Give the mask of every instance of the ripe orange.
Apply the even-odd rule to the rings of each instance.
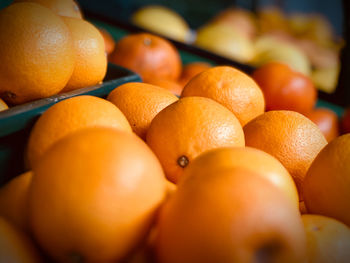
[[[345,263],[349,261],[350,255],[350,229],[342,223],[334,219],[317,215],[303,215],[302,217],[307,239],[307,246],[308,262],[311,263],[335,263],[333,262]]]
[[[113,37],[111,35],[107,30],[103,28],[99,28],[99,30],[101,34],[104,39],[105,47],[105,52],[109,55],[113,52],[115,48],[115,44],[116,44]]]
[[[71,17],[78,18],[82,18],[82,13],[79,6],[76,1],[72,0],[16,0],[13,2],[31,2],[39,4],[44,6],[50,9],[55,13],[61,16]]]
[[[308,169],[315,158],[322,148],[328,143],[315,123],[311,121],[301,114],[291,111],[271,111],[263,114],[248,123],[244,128],[245,137],[246,141],[246,145],[262,150],[276,157],[287,169],[293,178],[300,194],[301,189],[301,185]],[[303,200],[301,195],[299,199]]]
[[[339,123],[337,115],[331,110],[324,108],[318,108],[305,113],[303,114],[310,119],[312,121],[318,126],[328,142],[329,142],[339,136]]]
[[[186,64],[184,67],[183,67],[181,75],[179,79],[179,83],[183,86],[184,86],[194,77],[200,73],[212,67],[209,63],[203,62],[194,62]]]
[[[179,97],[180,97],[181,93],[183,89],[183,86],[177,82],[172,80],[164,79],[158,79],[154,78],[147,81],[147,83],[161,87],[169,91],[175,95]]]
[[[75,57],[73,45],[69,30],[61,18],[48,9],[40,5],[33,3],[15,3],[0,11],[0,58],[1,62],[0,67],[0,96],[6,101],[12,104],[18,104],[37,99],[51,96],[62,90],[71,76],[74,68],[75,61]]]
[[[276,62],[272,62],[264,65],[258,69],[253,73],[253,78],[259,85],[263,91],[265,98],[267,110],[291,110],[303,113],[311,110],[315,104],[317,97],[317,92],[311,79],[301,73],[294,71],[288,66],[285,64]]]
[[[182,174],[185,167],[196,157],[203,152],[215,148],[227,146],[244,146],[244,136],[242,128],[238,120],[228,109],[216,102],[210,99],[201,97],[189,97],[181,99],[162,110],[152,121],[146,137],[147,143],[157,156],[161,163],[168,179],[172,182],[177,183]]]
[[[205,152],[196,158],[186,169],[184,175],[185,176],[189,174],[201,174],[202,170],[209,171],[214,173],[222,169],[233,168],[238,167],[243,168],[249,171],[255,172],[262,176],[283,191],[295,207],[299,208],[299,202],[298,193],[294,181],[284,166],[274,157],[260,150],[248,147],[228,147],[226,148],[220,148]]]
[[[308,212],[306,208],[305,203],[304,201],[300,201],[299,204],[299,209],[301,214],[304,215],[302,214],[307,214]]]
[[[160,37],[146,33],[139,33],[126,36],[117,42],[114,51],[109,58],[110,62],[123,66],[140,74],[144,81],[152,80],[154,78],[177,80],[181,72],[182,65],[178,51],[175,48],[170,42]]]
[[[38,119],[31,132],[29,139],[27,150],[28,165],[32,167],[40,158],[43,153],[55,142],[61,138],[73,132],[86,127],[102,126],[119,128],[120,130],[131,131],[131,128],[126,118],[118,108],[109,101],[97,97],[89,96],[80,96],[76,97],[70,98],[56,104],[49,109]]]
[[[263,94],[257,84],[246,74],[232,67],[224,66],[217,66],[219,67],[214,67],[201,73],[192,79],[185,87],[182,93],[182,97],[193,96],[201,96],[210,98],[220,103],[233,112],[243,126],[252,119],[264,112],[265,104]]]
[[[42,262],[36,249],[30,241],[25,235],[4,219],[4,218],[0,217],[0,262],[33,263]]]
[[[134,132],[145,141],[146,135],[152,120],[160,111],[179,99],[168,91],[156,86],[144,83],[127,83],[113,90],[109,95],[107,99],[117,106],[121,110],[128,120]]]
[[[70,30],[73,39],[76,58],[76,62],[73,73],[65,88],[63,90],[64,92],[89,86],[92,86],[101,83],[106,74],[107,68],[107,57],[105,51],[105,47],[104,40],[98,29],[88,22],[84,20],[75,18],[63,17],[64,22],[65,22]]]
[[[165,196],[165,178],[160,163],[144,142],[135,135],[127,132],[111,128],[94,127],[82,130],[63,138],[52,146],[44,155],[39,163],[34,166],[34,175],[29,194],[29,215],[31,228],[36,239],[43,249],[55,260],[61,262],[73,262],[79,259],[88,262],[119,262],[145,238],[153,221],[155,213]]]
[[[5,218],[14,225],[22,230],[27,231],[28,228],[27,223],[27,203],[29,186],[30,186],[33,174],[29,171],[12,179],[12,180],[5,185],[0,188],[0,216]]]
[[[207,171],[204,166],[200,173],[193,173],[179,182],[178,189],[160,211],[156,251],[160,263],[190,263],[219,262],[223,263],[234,262],[303,262],[305,251],[305,236],[298,209],[285,196],[280,190],[257,173],[239,168],[235,168],[212,171]]]
[[[350,133],[350,108],[348,108],[345,112],[342,118],[341,123],[341,131],[343,134],[348,133]]]
[[[303,194],[306,206],[309,212],[314,214],[318,214],[334,218],[350,226],[350,171],[350,134],[346,134],[335,139],[326,146],[318,155],[312,164],[305,178],[303,185]]]

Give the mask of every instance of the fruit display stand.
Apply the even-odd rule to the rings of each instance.
[[[215,65],[229,65],[237,68],[249,74],[251,74],[255,68],[249,65],[238,62],[233,60],[213,53],[195,46],[167,38],[170,41],[175,45],[179,52],[181,57],[182,63],[185,64],[193,62],[206,62]],[[88,19],[97,26],[106,29],[113,37],[117,41],[128,34],[147,31],[139,27],[115,18],[110,18],[93,12],[89,12],[89,10],[85,10]],[[344,111],[343,107],[337,104],[337,97],[321,91],[318,91],[318,96],[317,107],[322,107],[332,109],[340,118]]]
[[[37,118],[50,107],[60,101],[72,97],[82,95],[91,95],[104,98],[115,88],[127,82],[137,82],[141,81],[140,77],[136,74],[126,69],[113,64],[109,64],[106,76],[104,82],[99,85],[94,86],[59,94],[48,98],[38,100],[13,107],[5,111],[0,112],[0,186],[11,178],[21,173],[25,170],[23,156],[29,133]]]

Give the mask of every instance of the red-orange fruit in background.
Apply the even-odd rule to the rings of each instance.
[[[293,71],[290,67],[284,64],[276,62],[272,62],[264,65],[255,71],[252,76],[263,91],[266,104],[266,110],[290,110],[303,113],[309,111],[314,107],[317,97],[317,92],[311,80],[306,76],[301,73]]]
[[[329,142],[339,136],[339,123],[337,115],[331,110],[324,108],[317,108],[303,114],[307,117],[317,125],[327,140]]]
[[[181,75],[178,81],[182,86],[184,86],[194,77],[200,73],[212,67],[209,63],[203,62],[193,62],[187,64],[183,67]]]
[[[141,33],[137,34],[132,34],[125,37],[118,41],[116,44],[114,52],[110,55],[109,60],[111,62],[123,66],[140,74],[144,81],[147,81],[154,78],[161,78],[172,80],[177,80],[181,73],[182,65],[179,54],[175,47],[167,40],[157,36],[147,33]]]

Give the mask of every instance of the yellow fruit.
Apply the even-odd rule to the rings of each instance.
[[[63,138],[52,146],[44,155],[40,162],[33,168],[34,175],[29,194],[29,219],[32,231],[36,239],[43,249],[58,262],[75,262],[80,259],[86,262],[119,262],[145,239],[153,221],[156,211],[166,195],[165,178],[160,163],[145,143],[134,134],[111,128],[94,127],[82,130]]]
[[[27,202],[28,198],[28,192],[31,182],[33,176],[32,172],[27,172],[14,178],[9,182],[5,185],[0,188],[0,215],[22,230],[26,231],[28,227],[27,222],[27,210],[28,206]]]
[[[35,124],[30,135],[27,150],[27,157],[29,166],[33,167],[35,163],[39,160],[42,154],[55,142],[65,136],[73,132],[83,128],[100,126],[117,128],[126,131],[131,132],[131,128],[126,118],[118,108],[109,101],[97,97],[89,96],[79,96],[64,100],[54,105],[41,116]]]
[[[307,242],[308,263],[345,263],[349,262],[350,256],[350,228],[337,220],[327,217],[316,215],[304,214],[302,218],[306,234]]]
[[[140,9],[133,14],[131,20],[134,24],[158,34],[177,40],[182,41],[187,41],[189,34],[190,30],[188,25],[184,19],[178,14],[172,10],[168,8],[162,6],[150,5],[152,6],[147,6]]]
[[[4,111],[4,110],[8,109],[8,105],[0,98],[0,111]]]
[[[195,45],[202,48],[213,52],[231,59],[236,60],[240,62],[248,62],[253,58],[254,54],[254,49],[252,44],[250,40],[244,35],[238,31],[226,24],[210,24],[203,27],[198,30]]]
[[[107,68],[107,57],[105,51],[105,45],[104,40],[99,30],[90,23],[84,20],[75,18],[63,17],[64,22],[66,23],[70,31],[74,43],[74,47],[76,55],[76,62],[73,73],[71,77],[63,91],[64,92],[85,87],[92,86],[101,83],[106,74]]]
[[[71,76],[74,68],[75,58],[73,43],[68,28],[60,17],[47,8],[35,3],[15,3],[0,11],[0,96],[6,101],[13,104],[18,104],[37,99],[51,96],[61,91],[67,83]]]

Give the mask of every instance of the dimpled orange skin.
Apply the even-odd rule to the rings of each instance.
[[[268,180],[277,187],[282,190],[295,207],[299,207],[299,202],[298,193],[294,182],[291,176],[286,169],[275,157],[255,148],[245,147],[224,147],[208,151],[198,156],[186,169],[184,176],[187,174],[192,174],[201,173],[203,169],[214,172],[226,168],[240,167],[252,172],[256,172]]]
[[[124,114],[128,120],[133,130],[138,136],[144,140],[146,139],[146,135],[152,120],[164,108],[178,100],[178,98],[168,91],[156,86],[144,83],[127,83],[115,89],[109,94],[107,99],[119,108]]]
[[[33,175],[31,171],[29,171],[14,178],[5,185],[0,188],[0,215],[6,219],[17,227],[24,231],[28,231],[27,216],[27,212],[28,206],[27,202],[28,198],[28,192],[31,181]]]
[[[232,67],[226,66],[218,66],[207,70],[199,74],[187,83],[182,93],[181,97],[196,96],[208,97],[220,103],[232,111],[239,120],[242,126],[243,126],[252,119],[263,113],[265,109],[265,103],[262,91],[252,78],[240,71]]]
[[[158,234],[156,242],[156,249],[157,257],[161,263],[201,263],[218,262],[222,263],[239,262],[304,262],[305,252],[305,236],[298,209],[290,203],[280,190],[257,173],[240,168],[218,170],[214,173],[203,169],[201,173],[191,174],[179,183],[177,191],[161,209],[158,226]]]
[[[162,78],[172,80],[177,80],[181,73],[182,63],[178,52],[170,42],[160,37],[147,33],[142,33],[138,34],[132,34],[125,37],[118,41],[116,44],[114,52],[110,55],[109,60],[111,62],[125,67],[132,70],[141,75],[144,81],[147,81],[154,78]]]
[[[36,99],[48,97],[58,93],[62,90],[70,78],[74,69],[75,59],[73,44],[68,27],[65,24],[60,17],[47,8],[35,3],[15,3],[0,11],[0,91],[1,97],[7,102],[11,104],[19,104]]]
[[[332,218],[316,215],[307,214],[302,216],[302,217],[307,239],[307,245],[308,263],[345,263],[349,262],[350,254],[350,228],[344,224]]]
[[[75,262],[78,258],[85,262],[119,262],[146,237],[154,218],[156,210],[164,198],[166,189],[165,178],[160,163],[145,143],[134,134],[110,128],[97,127],[84,129],[64,138],[51,147],[35,167],[33,171],[35,175],[29,192],[29,220],[33,234],[42,248],[58,262]]]
[[[105,45],[103,37],[96,27],[84,20],[75,18],[64,17],[62,18],[69,28],[74,44],[76,55],[76,62],[73,73],[65,88],[62,90],[65,92],[81,88],[95,85],[101,83],[105,76],[107,71],[107,57],[105,51]]]
[[[289,172],[293,178],[301,195],[301,185],[306,174],[311,164],[323,147],[327,145],[327,142],[319,128],[310,120],[301,114],[293,111],[271,111],[263,114],[254,119],[244,127],[246,145],[252,147],[257,148],[266,152],[277,158]],[[300,196],[301,201],[304,199]]]
[[[350,172],[350,134],[345,134],[335,139],[326,146],[319,154],[311,166],[305,178],[303,185],[303,195],[305,200],[305,204],[309,213],[318,214],[334,218],[344,223],[349,227],[350,227]]]
[[[27,149],[27,157],[29,166],[33,166],[40,158],[43,153],[55,142],[68,134],[83,128],[101,126],[118,128],[125,131],[132,132],[131,128],[126,118],[118,108],[109,101],[97,97],[89,96],[79,96],[64,100],[54,105],[45,112],[36,122],[30,134]]]
[[[80,9],[78,4],[73,0],[16,0],[13,2],[31,2],[39,4],[44,6],[50,9],[55,13],[61,16],[71,17],[78,18],[82,19],[82,13]]]
[[[244,135],[240,124],[236,117],[226,108],[218,103],[210,99],[202,97],[188,97],[181,99],[162,110],[153,120],[148,131],[146,139],[147,143],[157,156],[161,163],[167,177],[171,182],[176,183],[182,175],[184,168],[196,157],[205,151],[219,147],[232,146],[244,147]]]
[[[7,221],[4,218],[0,217],[0,262],[32,263],[37,263],[42,262],[38,253],[38,252],[31,242],[26,236]]]

